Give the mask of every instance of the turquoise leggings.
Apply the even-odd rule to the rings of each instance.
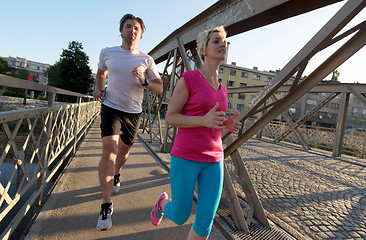
[[[220,201],[223,181],[223,161],[213,163],[192,161],[177,157],[172,156],[171,160],[170,177],[172,200],[164,207],[164,214],[176,224],[181,225],[185,223],[190,216],[192,205],[194,191],[196,182],[197,182],[197,192],[198,196],[196,210],[196,216],[193,225],[193,229],[200,237],[206,237],[210,234],[214,217]]]

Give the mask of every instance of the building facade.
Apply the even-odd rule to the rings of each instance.
[[[3,59],[8,62],[8,65],[13,69],[15,73],[19,73],[21,71],[26,71],[30,74],[28,75],[33,77],[33,82],[39,83],[42,84],[47,85],[48,81],[45,72],[51,65],[37,62],[28,60],[26,58],[14,57],[4,57]]]
[[[273,71],[265,72],[267,71],[259,71],[257,67],[253,67],[253,69],[246,68],[237,66],[235,62],[230,63],[232,64],[221,63],[219,69],[219,79],[227,88],[238,87],[254,86],[261,85],[265,85],[269,82],[276,76],[277,72]],[[242,93],[238,94],[229,94],[228,98],[229,102],[227,115],[231,115],[236,112],[240,112],[244,107],[249,105],[250,101],[256,96],[256,93],[245,94]]]
[[[236,63],[226,64],[227,63],[222,63],[219,68],[219,79],[227,88],[266,85],[275,77],[278,71],[260,71],[255,67],[251,69],[237,66]],[[341,102],[341,97],[339,95],[322,108],[306,121],[307,125],[336,128]],[[309,112],[330,94],[328,93],[307,93],[292,105],[288,110],[288,112],[293,121],[296,121]],[[359,99],[352,95],[351,94],[347,115],[347,128],[366,131],[366,107]],[[240,94],[229,94],[229,104],[227,114],[231,115],[242,110],[245,106],[249,106],[250,101],[258,94],[256,93],[242,93]],[[277,99],[282,98],[284,93],[277,93]],[[284,121],[281,115],[275,119],[279,121]],[[290,79],[287,84],[291,84],[294,79]]]

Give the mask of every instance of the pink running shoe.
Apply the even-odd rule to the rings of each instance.
[[[160,194],[157,200],[157,202],[151,212],[151,221],[154,226],[158,226],[162,220],[164,214],[160,204],[163,199],[168,199],[168,196],[166,192],[164,192]]]

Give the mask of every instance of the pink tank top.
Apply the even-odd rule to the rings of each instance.
[[[221,130],[212,128],[202,127],[195,127],[191,128],[178,128],[178,132],[175,138],[171,154],[177,157],[200,162],[217,162],[223,160],[223,153],[221,135]],[[187,87],[189,95],[187,102],[183,109],[182,114],[190,116],[203,116],[215,106],[216,102],[219,102],[219,106],[217,110],[226,112],[228,106],[227,95],[227,89],[220,81],[220,89],[218,90],[214,89],[205,79],[198,70],[194,70],[183,73],[182,77],[183,77]]]

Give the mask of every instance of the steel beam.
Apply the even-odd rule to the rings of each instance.
[[[362,28],[349,40],[322,64],[316,69],[288,94],[284,97],[282,102],[270,110],[260,119],[242,134],[229,146],[224,151],[225,157],[229,156],[233,151],[244,143],[263,127],[293,104],[297,100],[315,86],[316,84],[327,76],[366,44],[366,29]],[[239,116],[241,120],[249,116],[251,112],[260,106],[269,97],[291,76],[302,61],[312,54],[312,51],[321,44],[330,39],[335,35],[359,12],[365,7],[366,2],[359,0],[349,0],[340,10],[314,37],[283,69],[274,80],[269,83],[258,97],[252,108],[243,110]],[[224,138],[228,131],[224,131],[222,135]]]
[[[218,1],[210,7],[173,32],[148,53],[154,59],[157,64],[167,59],[168,53],[178,47],[177,37],[181,37],[182,43],[186,49],[196,46],[196,42],[197,34],[203,30],[217,26],[223,25],[228,32],[228,37],[238,34],[295,16],[335,3],[341,0],[309,0],[305,1],[297,0],[258,0],[254,1],[244,0],[230,0],[226,1]]]
[[[341,83],[319,83],[311,89],[308,93],[329,93],[338,92],[336,93],[346,92],[353,93],[351,89],[349,88],[357,89],[357,91],[363,94],[366,94],[366,84],[361,84]],[[256,93],[262,90],[266,86],[264,85],[260,85],[256,86],[252,86],[233,88],[228,88],[228,94],[233,93],[231,94],[246,93]],[[283,85],[277,89],[277,92],[290,92],[291,85]]]
[[[346,123],[348,107],[349,105],[350,93],[342,93],[341,100],[340,112],[338,116],[336,131],[335,141],[334,143],[332,157],[339,157],[341,156],[343,141],[344,136],[344,132],[346,128]]]
[[[310,111],[295,122],[294,127],[296,129],[302,125],[307,120],[310,118],[323,107],[340,94],[341,93],[331,93],[329,96],[320,102],[310,110]],[[285,138],[287,136],[292,132],[292,129],[287,128],[279,137],[277,137],[274,141],[274,142],[278,142]]]

